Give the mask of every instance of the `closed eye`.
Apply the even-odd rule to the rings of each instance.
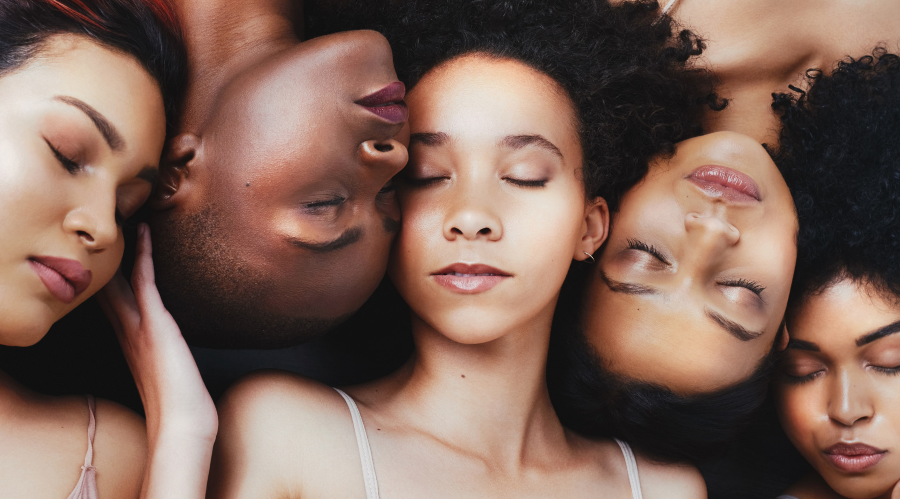
[[[650,254],[658,260],[668,266],[671,266],[667,259],[665,259],[660,251],[653,246],[645,243],[641,241],[634,239],[627,239],[628,248],[645,252]]]
[[[528,187],[532,188],[539,187],[545,187],[549,179],[531,180],[518,179],[509,177],[505,177],[502,179],[514,185],[522,187]]]
[[[56,148],[48,141],[44,140],[56,158],[65,169],[70,173],[75,173],[79,171],[81,167],[77,162],[65,156]]]
[[[313,202],[305,203],[302,205],[305,211],[311,214],[316,215],[324,214],[328,209],[341,206],[347,199],[343,197],[336,197],[331,199]]]
[[[762,291],[766,289],[757,282],[745,279],[739,279],[735,280],[731,280],[718,283],[723,286],[741,287],[749,290],[756,294],[757,296],[761,296]]]
[[[437,177],[414,178],[412,177],[404,176],[400,178],[404,181],[403,182],[413,187],[424,187],[439,183],[450,178],[445,176]]]

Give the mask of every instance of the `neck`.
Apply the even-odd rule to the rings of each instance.
[[[188,85],[182,122],[181,131],[196,132],[212,106],[217,95],[237,74],[265,59],[300,42],[294,26],[303,26],[299,3],[288,0],[175,0],[175,7],[183,28],[186,47],[189,57]]]
[[[565,433],[551,405],[545,379],[546,360],[554,305],[554,301],[544,311],[489,343],[472,345],[454,342],[414,315],[413,330],[416,346],[415,357],[400,375],[399,401],[406,402],[406,414],[427,432],[444,442],[483,457],[496,464],[508,464],[513,467],[531,457],[547,456],[548,447],[558,446],[565,438]]]

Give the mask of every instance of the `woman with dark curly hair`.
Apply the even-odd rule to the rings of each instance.
[[[774,384],[780,420],[790,440],[816,471],[789,489],[787,494],[801,498],[882,498],[891,494],[900,477],[900,356],[900,178],[900,57],[878,48],[873,55],[840,62],[830,77],[812,71],[809,91],[798,98],[781,94],[776,101],[783,125],[776,159],[795,192],[800,221],[799,253],[787,319],[788,342],[779,376]]]
[[[41,340],[52,324],[113,280],[99,295],[123,322],[134,320],[137,312],[164,311],[160,303],[138,290],[137,301],[122,276],[115,276],[124,252],[122,223],[146,201],[153,189],[168,125],[173,124],[184,84],[186,61],[178,25],[171,7],[163,0],[13,0],[0,3],[0,161],[0,345],[29,346]],[[216,424],[214,408],[181,336],[124,336],[119,337],[145,404],[147,422],[114,403],[89,396],[51,397],[35,394],[0,371],[0,497],[48,497],[92,498],[203,494],[203,489],[191,489],[196,475],[205,474]],[[135,285],[152,279],[146,230],[140,243]]]
[[[399,74],[409,87],[410,160],[398,184],[403,223],[389,266],[390,277],[410,307],[416,351],[405,367],[382,379],[340,391],[287,373],[256,374],[235,385],[220,401],[221,428],[209,479],[212,496],[412,496],[695,497],[706,495],[702,479],[692,466],[659,464],[634,455],[626,442],[581,437],[560,425],[547,390],[545,368],[552,320],[559,292],[572,260],[587,260],[607,236],[608,204],[618,203],[620,191],[642,177],[648,158],[671,152],[675,143],[700,133],[697,122],[712,93],[708,74],[687,69],[686,61],[700,49],[691,33],[677,32],[669,19],[656,20],[656,2],[640,2],[613,8],[594,0],[418,1],[369,17],[367,25],[382,29],[393,46]]]

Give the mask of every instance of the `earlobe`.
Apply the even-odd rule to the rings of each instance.
[[[786,349],[790,339],[786,321],[782,325],[782,327],[776,340],[776,347],[779,351],[783,351]]]
[[[184,197],[185,185],[188,178],[198,159],[200,143],[200,137],[190,133],[185,133],[177,136],[167,142],[160,165],[158,183],[149,203],[153,210],[165,210],[175,207],[179,202],[180,198]]]
[[[592,256],[600,247],[606,239],[608,235],[609,221],[609,211],[607,203],[603,198],[596,197],[585,210],[584,225],[584,233],[580,243],[577,247],[573,259],[582,261],[586,260],[590,261],[596,258]]]

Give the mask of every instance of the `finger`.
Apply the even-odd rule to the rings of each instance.
[[[164,308],[155,283],[155,275],[152,257],[152,245],[149,228],[146,223],[141,223],[138,228],[138,238],[135,265],[132,276],[132,284],[138,307],[143,315],[148,316],[154,312],[158,312]]]
[[[900,498],[900,482],[898,482],[894,487],[892,491],[891,497],[892,499],[896,499]]]
[[[131,286],[127,282],[121,272],[117,271],[109,282],[104,287],[98,297],[102,305],[105,301],[109,310],[104,309],[109,318],[115,317],[120,322],[121,326],[128,327],[132,325],[136,325],[140,319],[140,315]]]

